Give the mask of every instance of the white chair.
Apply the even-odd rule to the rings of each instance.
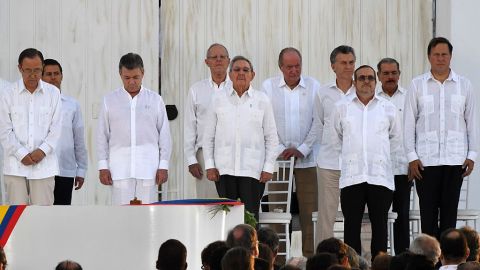
[[[260,206],[259,221],[260,226],[263,224],[279,224],[283,225],[283,232],[277,232],[281,242],[285,242],[285,253],[278,253],[278,255],[285,255],[287,260],[290,256],[290,239],[289,228],[292,218],[290,211],[291,197],[293,182],[294,157],[289,160],[277,160],[274,177],[272,180],[267,182]],[[269,212],[262,212],[262,206],[266,206],[270,209]],[[276,196],[269,196],[266,201],[263,198],[274,194]],[[271,188],[274,186],[278,186],[275,188]]]
[[[390,251],[391,254],[394,254],[394,244],[393,229],[394,223],[397,217],[397,213],[389,211],[388,216],[387,222],[388,224],[388,242],[389,246],[388,247]],[[318,212],[312,212],[312,219],[314,231],[314,239],[316,239],[316,225],[318,217]],[[335,222],[337,223],[338,222],[343,223],[344,221],[344,217],[342,212],[338,211],[337,213]],[[369,223],[370,221],[369,219],[368,212],[364,212],[362,220],[362,223]],[[343,237],[339,237],[339,238],[343,240]],[[314,249],[316,248],[314,245]]]

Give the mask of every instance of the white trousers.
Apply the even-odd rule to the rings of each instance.
[[[25,205],[29,204],[34,205],[53,205],[54,199],[54,190],[55,184],[53,176],[48,178],[40,179],[28,179],[22,176],[4,175],[4,179],[6,188],[7,198],[7,204],[14,205]]]
[[[153,203],[158,201],[158,187],[156,184],[154,179],[150,179],[146,180],[142,179],[137,179],[129,178],[131,179],[115,180],[113,181],[112,192],[112,205],[123,205],[128,204],[136,197],[137,199],[142,201],[142,204],[148,204]]]

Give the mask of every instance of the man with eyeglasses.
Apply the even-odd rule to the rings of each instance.
[[[6,188],[8,204],[21,204],[52,205],[54,201],[54,176],[58,174],[59,168],[56,154],[57,146],[61,131],[61,99],[59,90],[53,85],[41,81],[44,59],[41,52],[33,48],[29,48],[20,53],[18,61],[18,67],[23,79],[21,79],[3,92],[0,98],[0,138],[4,151],[4,167],[3,171]]]
[[[341,207],[344,217],[344,238],[346,243],[356,250],[358,254],[362,254],[360,232],[365,206],[367,204],[372,230],[371,251],[372,259],[380,253],[387,251],[387,226],[388,212],[392,201],[394,186],[394,177],[392,171],[391,155],[399,154],[401,147],[401,131],[397,118],[397,109],[391,102],[375,94],[376,78],[374,69],[366,64],[356,69],[354,73],[354,84],[356,91],[336,103],[332,116],[333,132],[331,139],[335,144],[341,146],[338,150],[341,156],[341,176],[339,182]]]
[[[206,123],[204,131],[203,152],[208,179],[215,182],[219,197],[228,198],[236,200],[239,198],[245,205],[245,209],[254,214],[258,221],[260,201],[264,191],[266,182],[272,179],[277,154],[278,140],[276,127],[272,107],[265,93],[256,90],[251,87],[251,82],[255,75],[251,61],[242,56],[237,56],[231,62],[229,75],[232,81],[232,86],[216,93],[212,98],[211,105],[206,117]]]
[[[428,59],[431,66],[430,71],[413,79],[407,95],[405,109],[405,131],[404,135],[405,147],[409,164],[409,179],[415,179],[419,202],[422,232],[439,238],[443,230],[456,227],[458,205],[463,178],[469,176],[473,170],[475,161],[479,150],[479,143],[478,139],[474,88],[469,80],[453,71],[450,67],[450,63],[452,56],[453,46],[446,38],[436,37],[431,40],[427,49]]]
[[[413,182],[409,180],[407,176],[408,172],[408,164],[404,150],[401,155],[395,155],[391,157],[392,161],[395,185],[395,189],[393,196],[392,210],[398,214],[394,224],[394,236],[395,254],[399,254],[407,250],[409,246],[409,235],[410,231],[409,224],[410,193]],[[399,64],[394,58],[384,58],[377,64],[377,70],[378,78],[381,84],[377,89],[377,95],[381,96],[390,101],[396,106],[399,124],[402,131],[401,135],[403,140],[403,116],[405,99],[407,91],[398,84],[400,73]]]
[[[54,201],[54,205],[70,205],[72,198],[72,189],[79,190],[83,185],[87,168],[87,151],[85,146],[84,127],[80,105],[73,97],[68,96],[61,92],[62,110],[62,134],[58,143],[58,148],[57,152],[59,163],[59,173],[55,178]],[[54,85],[61,91],[61,86],[63,78],[63,69],[59,62],[53,59],[45,59],[42,77],[44,81]]]
[[[212,96],[215,93],[231,86],[231,82],[227,74],[228,66],[230,62],[228,51],[222,44],[214,43],[208,49],[206,54],[205,63],[210,69],[210,76],[206,79],[197,82],[192,85],[189,91],[184,118],[184,149],[185,161],[192,177],[189,177],[186,187],[187,191],[187,197],[202,198],[214,198],[218,197],[214,183],[208,180],[204,171],[203,146],[202,148],[203,132],[206,120],[206,113],[209,108]]]
[[[270,78],[264,81],[262,85],[263,90],[269,98],[273,108],[279,140],[279,159],[289,160],[292,156],[295,157],[295,167],[294,171],[297,197],[298,201],[300,221],[302,232],[302,248],[304,256],[308,257],[313,255],[313,225],[311,219],[311,213],[317,210],[317,183],[315,158],[318,154],[319,147],[313,124],[313,115],[314,101],[320,86],[319,82],[311,77],[301,75],[302,67],[302,55],[296,48],[288,47],[280,51],[278,62],[282,75]]]
[[[340,192],[339,188],[340,168],[339,157],[336,150],[337,145],[333,144],[331,139],[332,133],[331,115],[336,102],[355,91],[353,83],[353,74],[355,67],[356,56],[353,48],[345,45],[341,45],[332,50],[330,57],[331,70],[335,73],[336,77],[335,81],[329,83],[322,87],[315,98],[314,113],[314,123],[320,145],[319,153],[317,157],[318,211],[316,234],[316,243],[320,243],[323,240],[334,236],[333,231],[338,209]]]

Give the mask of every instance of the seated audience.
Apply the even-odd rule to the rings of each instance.
[[[465,262],[469,255],[469,251],[466,238],[460,230],[451,228],[446,230],[441,234],[440,241],[441,254],[440,258],[442,265],[439,270],[453,269],[451,268],[455,269],[458,264]]]
[[[405,270],[408,264],[410,259],[414,254],[408,251],[404,251],[406,252],[402,252],[402,253],[392,257],[390,261],[389,270]]]
[[[227,246],[231,248],[236,247],[243,247],[248,250],[253,257],[258,257],[258,243],[256,229],[251,226],[247,224],[239,224],[232,229],[228,234],[226,242]]]
[[[479,247],[480,239],[478,233],[473,229],[467,226],[465,226],[459,229],[465,235],[467,242],[468,247],[470,252],[467,261],[479,261]]]
[[[209,244],[203,249],[201,253],[201,257],[202,265],[204,270],[211,270],[211,263],[212,255],[216,249],[220,248],[221,247],[226,247],[226,242],[224,241],[216,241]]]
[[[224,246],[225,247],[220,247],[214,250],[208,262],[209,268],[211,270],[222,270],[221,263],[222,260],[224,256],[229,249],[228,247]],[[203,268],[206,269],[208,268]]]
[[[302,268],[295,266],[287,264],[281,267],[280,268],[279,270],[303,270]]]
[[[359,257],[356,251],[351,247],[346,244],[345,245],[347,246],[347,250],[346,255],[348,259],[351,269],[360,269],[359,261]]]
[[[347,246],[342,240],[332,237],[322,241],[317,245],[316,252],[317,254],[325,252],[331,253],[335,255],[337,259],[337,263],[345,266],[350,267],[350,266],[347,255]]]
[[[254,259],[251,254],[251,250],[246,249],[240,246],[236,246],[227,251],[222,259],[221,263],[222,267],[222,270],[254,270]]]
[[[409,259],[407,266],[404,270],[434,270],[435,268],[433,263],[430,258],[427,257],[423,255],[412,255]]]
[[[333,265],[326,269],[329,270],[350,270],[351,268],[338,264],[335,264]]]
[[[331,265],[338,264],[338,260],[335,254],[325,252],[323,253],[318,253],[313,256],[307,259],[306,270],[327,270]]]
[[[159,249],[157,262],[156,263],[156,268],[159,270],[183,270],[187,269],[187,264],[186,260],[187,256],[187,251],[185,246],[179,241],[175,239],[170,239],[161,244]]]
[[[480,270],[480,263],[476,261],[467,261],[467,262],[459,264],[457,268],[457,270]]]
[[[438,262],[441,252],[439,243],[436,238],[426,234],[421,234],[415,238],[410,244],[409,251],[414,254],[419,255],[423,255],[433,262],[434,266]]]
[[[306,268],[307,258],[302,256],[303,257],[293,257],[288,259],[285,265],[288,265],[300,268],[301,270],[305,270]]]
[[[276,265],[275,264],[275,260],[277,256],[279,248],[279,242],[280,244],[279,238],[276,232],[272,229],[268,227],[262,227],[258,229],[257,234],[258,239],[259,243],[263,243],[269,246],[273,253],[274,263],[274,269],[278,269],[280,267]]]
[[[82,270],[82,268],[80,264],[76,262],[70,260],[66,260],[61,262],[56,266],[55,270]]]
[[[5,270],[7,265],[7,261],[5,252],[4,251],[3,247],[0,246],[0,270]]]
[[[267,262],[268,264],[268,270],[273,270],[274,261],[275,259],[273,255],[273,253],[269,246],[263,243],[259,243],[258,246],[259,253],[258,258],[263,260]],[[257,261],[255,261],[255,266],[257,265]]]
[[[372,263],[371,270],[389,270],[389,267],[392,256],[386,253],[381,252],[373,259]]]

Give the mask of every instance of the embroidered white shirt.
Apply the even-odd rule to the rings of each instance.
[[[232,87],[214,94],[208,114],[204,134],[203,151],[206,169],[217,168],[221,175],[243,176],[258,179],[262,171],[273,173],[277,156],[278,138],[272,107],[265,93],[254,90],[251,86],[240,98]]]
[[[61,102],[60,91],[54,86],[40,80],[36,90],[32,94],[26,89],[23,80],[19,80],[10,87],[1,92],[0,105],[0,138],[4,151],[4,168],[3,173],[6,175],[23,176],[29,179],[41,179],[51,177],[58,174],[58,164],[57,157],[55,153],[61,131]],[[21,163],[22,159],[37,148],[42,150],[46,155],[42,161],[34,165],[26,166]]]
[[[408,162],[419,159],[424,166],[453,165],[462,165],[467,157],[475,162],[478,152],[478,135],[476,130],[475,99],[472,86],[469,80],[457,74],[452,69],[448,77],[442,84],[438,81],[428,72],[413,79],[407,95],[405,107],[405,126],[404,141]]]
[[[106,95],[103,100],[102,108],[99,118],[97,136],[97,153],[99,169],[109,169],[113,180],[119,180],[132,178],[137,179],[155,179],[157,169],[168,169],[172,146],[168,120],[164,103],[159,94],[143,87],[133,99],[124,88],[120,88]]]

